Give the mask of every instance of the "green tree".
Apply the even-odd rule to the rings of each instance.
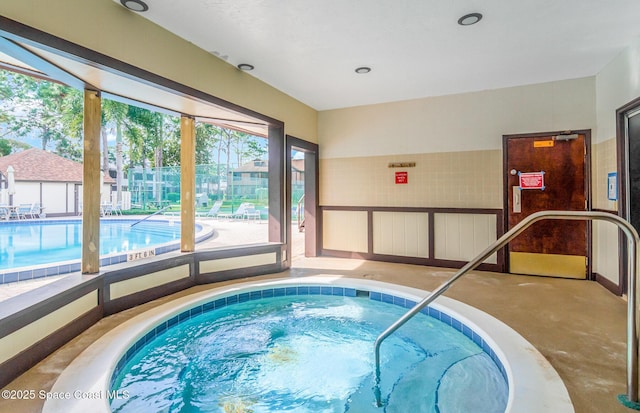
[[[0,102],[7,102],[12,100],[13,96],[13,90],[14,90],[11,86],[10,77],[10,73],[4,70],[0,70]],[[0,108],[0,123],[6,123],[10,121],[10,115],[7,109],[3,107],[3,104]]]
[[[108,170],[109,161],[110,157],[108,143],[108,133],[115,130],[116,140],[115,153],[116,175],[116,197],[119,204],[122,200],[122,190],[124,173],[123,166],[123,130],[128,119],[127,117],[129,109],[127,104],[121,103],[113,100],[103,99],[102,102],[101,131],[103,154],[103,170]]]
[[[127,113],[127,119],[125,133],[129,142],[131,166],[137,164],[142,166],[143,170],[147,167],[154,167],[156,172],[156,176],[154,180],[153,192],[150,197],[143,200],[143,203],[150,200],[160,201],[162,192],[161,169],[164,165],[163,158],[163,154],[164,142],[176,132],[178,123],[169,116],[161,113],[129,105]],[[146,180],[146,174],[143,174],[144,180]],[[143,186],[147,185],[143,180]]]
[[[212,155],[220,138],[222,128],[216,125],[205,123],[198,123],[196,127],[196,164],[212,164]]]
[[[84,94],[77,91],[77,93],[70,93],[61,103],[62,114],[60,119],[62,128],[68,138],[59,140],[54,151],[61,156],[81,162],[83,158],[83,130],[84,108]]]
[[[9,155],[12,151],[12,147],[8,140],[0,138],[0,156],[4,156]]]
[[[245,152],[245,156],[250,159],[264,159],[268,152],[266,145],[267,141],[265,138],[258,137],[254,136],[248,136],[247,138]]]
[[[64,112],[70,106],[76,110],[73,102],[81,98],[82,94],[76,90],[60,84],[46,81],[15,73],[13,80],[16,90],[12,99],[16,109],[11,122],[11,128],[18,136],[37,135],[41,141],[41,148],[46,151],[49,147],[54,150],[59,142],[68,139],[68,126],[63,120]],[[68,142],[64,142],[63,147],[72,145]]]
[[[62,156],[73,159],[79,159],[80,149],[80,134],[74,133],[75,123],[82,122],[82,93],[64,85],[11,72],[0,70],[0,122],[4,127],[3,136],[22,137],[29,136],[38,137],[41,141],[41,148],[45,150],[51,150]],[[17,145],[12,145],[15,150]]]

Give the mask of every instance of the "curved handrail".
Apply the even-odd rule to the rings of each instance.
[[[636,283],[637,249],[640,244],[640,239],[637,232],[628,221],[610,213],[590,211],[540,211],[525,218],[502,236],[476,257],[461,268],[448,280],[442,284],[380,334],[375,341],[374,345],[375,361],[375,385],[374,390],[377,406],[382,407],[380,385],[380,346],[385,339],[403,325],[416,314],[446,291],[455,281],[478,266],[498,250],[503,247],[535,222],[546,219],[579,220],[603,220],[615,224],[624,232],[628,242],[628,306],[627,329],[627,397],[629,402],[638,403],[638,337],[636,323]]]

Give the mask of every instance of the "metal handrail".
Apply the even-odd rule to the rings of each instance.
[[[132,223],[130,227],[132,227],[152,217],[153,216],[163,212],[168,209],[170,208],[170,206],[166,206],[151,214],[133,223]]]
[[[377,406],[382,407],[380,384],[380,347],[383,341],[415,315],[441,295],[458,279],[478,266],[499,249],[503,247],[535,222],[546,219],[579,220],[603,220],[617,225],[625,234],[628,244],[627,264],[628,268],[628,285],[627,344],[627,402],[638,403],[638,337],[636,323],[636,278],[638,246],[640,245],[640,239],[637,232],[628,221],[610,213],[590,211],[541,211],[528,216],[502,236],[486,249],[456,272],[452,277],[437,288],[429,295],[412,308],[378,336],[374,344],[375,362],[375,385],[374,390]]]

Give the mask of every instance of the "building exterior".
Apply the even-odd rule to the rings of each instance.
[[[268,182],[268,160],[252,160],[234,169],[230,173],[230,177],[227,184],[227,197],[232,197],[235,199],[256,199],[267,194]]]
[[[0,157],[0,173],[4,178],[4,187],[0,188],[1,202],[13,205],[39,203],[48,216],[75,215],[81,212],[82,198],[82,163],[76,162],[37,148],[32,148],[23,151]],[[103,202],[110,202],[111,184],[115,183],[114,179],[105,174],[101,191]],[[9,195],[8,190],[8,168],[12,166],[15,182],[15,194]]]

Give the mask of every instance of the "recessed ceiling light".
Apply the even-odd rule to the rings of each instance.
[[[478,23],[483,17],[483,15],[479,13],[471,13],[463,16],[458,20],[458,24],[464,26],[469,26]]]
[[[237,68],[244,71],[250,71],[254,69],[254,66],[250,64],[244,63],[242,63],[237,65]]]
[[[138,12],[144,12],[148,10],[149,8],[147,4],[141,0],[120,0],[120,1],[122,5],[130,10]]]
[[[359,74],[365,74],[371,72],[371,68],[369,67],[359,67],[355,69],[355,72]]]

